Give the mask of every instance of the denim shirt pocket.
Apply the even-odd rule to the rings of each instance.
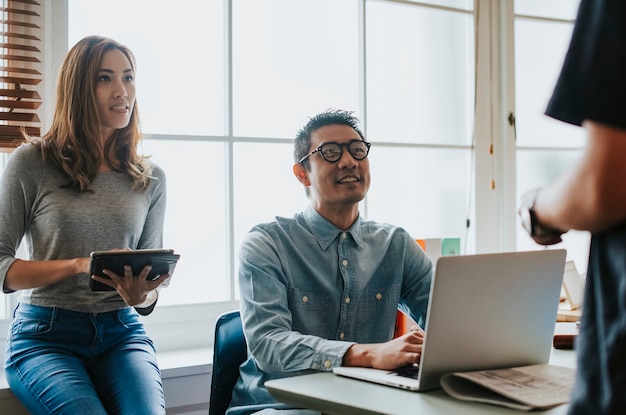
[[[290,288],[288,297],[289,308],[292,314],[292,326],[294,331],[298,331],[303,333],[321,336],[326,333],[327,327],[327,317],[329,306],[329,297],[314,291],[303,290],[296,288]]]
[[[393,335],[398,304],[400,298],[401,284],[393,284],[382,287],[374,288],[368,288],[364,291],[359,304],[359,310],[356,316],[357,326],[364,335],[374,336],[358,341],[377,342],[381,342],[388,341]]]

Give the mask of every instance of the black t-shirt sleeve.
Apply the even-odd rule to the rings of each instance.
[[[626,129],[626,0],[582,0],[579,9],[570,45],[556,86],[545,113],[554,118],[580,126],[584,120],[590,120],[620,128]]]

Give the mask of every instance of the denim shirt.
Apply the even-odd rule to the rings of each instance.
[[[250,356],[240,369],[240,377],[234,391],[231,406],[266,404],[276,402],[262,385],[266,380],[318,371],[329,371],[336,366],[341,366],[344,353],[355,343],[380,343],[393,339],[396,312],[400,304],[422,327],[425,320],[433,268],[432,262],[412,237],[402,228],[358,218],[348,231],[340,230],[321,216],[313,207],[309,207],[291,219],[278,217],[274,222],[255,226],[243,241],[240,253],[239,280],[243,323]]]

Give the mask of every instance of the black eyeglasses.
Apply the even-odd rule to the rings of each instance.
[[[371,143],[356,139],[350,141],[347,143],[341,143],[331,142],[325,143],[312,151],[299,160],[299,163],[301,163],[316,152],[319,152],[322,158],[328,162],[333,163],[339,161],[342,155],[342,148],[346,147],[351,155],[356,160],[362,160],[366,158],[370,150]]]

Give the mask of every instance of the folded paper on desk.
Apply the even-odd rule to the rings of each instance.
[[[528,411],[536,409],[547,409],[568,402],[575,378],[575,369],[567,367],[545,364],[541,364],[514,368],[451,373],[444,375],[441,379],[441,384],[444,391],[454,398],[503,406],[519,410]]]

